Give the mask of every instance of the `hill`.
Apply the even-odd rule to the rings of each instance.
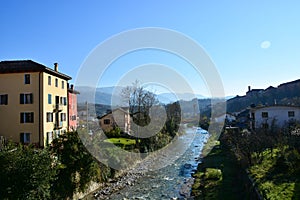
[[[300,106],[300,79],[294,81],[281,84],[277,87],[273,87],[271,86],[265,89],[251,89],[250,87],[245,96],[237,96],[227,101],[227,111],[230,112],[238,112],[250,106],[251,105],[272,105],[276,104],[285,105],[289,105]]]

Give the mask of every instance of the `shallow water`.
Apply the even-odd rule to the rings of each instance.
[[[165,167],[158,170],[146,172],[145,176],[138,179],[135,183],[135,185],[126,187],[125,188],[110,196],[110,199],[169,199],[184,198],[184,196],[180,195],[180,191],[187,181],[191,179],[191,173],[198,168],[196,167],[201,160],[199,158],[203,145],[207,140],[209,136],[204,130],[198,131],[195,135],[196,129],[187,129],[185,134],[179,137],[177,142],[177,148],[178,152],[187,149],[183,154],[179,153],[174,155],[179,158],[169,165]],[[168,155],[163,155],[164,159],[168,162]],[[160,162],[154,159],[152,163]],[[188,187],[188,192],[190,189]]]

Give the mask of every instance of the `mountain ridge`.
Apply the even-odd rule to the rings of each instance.
[[[237,96],[228,100],[227,103],[227,112],[237,112],[242,110],[252,105],[254,106],[259,105],[273,105],[277,104],[284,105],[289,105],[300,106],[300,79],[280,84],[276,87],[270,86],[265,89],[251,89],[249,85],[248,90],[244,96]]]

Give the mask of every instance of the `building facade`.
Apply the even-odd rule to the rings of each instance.
[[[77,129],[79,121],[77,110],[77,94],[79,94],[79,92],[75,90],[73,85],[70,85],[72,86],[68,87],[68,110],[69,108],[68,115],[68,119],[69,129],[70,131],[75,130]]]
[[[250,110],[250,125],[251,129],[264,128],[268,128],[272,126],[273,124],[276,126],[281,127],[285,125],[292,120],[300,121],[300,107],[292,106],[273,105],[275,106],[269,106],[255,107]]]
[[[122,132],[130,134],[130,116],[129,111],[121,108],[118,108],[114,110],[99,118],[99,124],[101,128],[104,132],[108,132],[112,130],[116,127],[118,127],[120,128]]]
[[[20,61],[1,61],[0,63],[0,136],[4,136],[7,140],[11,140],[14,142],[18,142],[26,144],[35,144],[36,146],[43,147],[51,142],[53,138],[68,130],[68,122],[67,118],[68,114],[68,91],[67,84],[71,77],[59,72],[57,62],[54,66],[54,70],[43,65],[30,60],[22,60]]]

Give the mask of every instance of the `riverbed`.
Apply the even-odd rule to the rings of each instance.
[[[204,144],[210,135],[204,130],[198,130],[195,128],[185,129],[185,134],[178,137],[176,141],[176,147],[170,153],[159,154],[156,156],[150,156],[143,162],[124,179],[126,186],[122,189],[106,196],[105,199],[121,200],[132,199],[174,199],[189,198],[190,196],[191,186],[193,182],[191,175],[197,168],[198,165],[201,161],[200,155]],[[97,198],[99,199],[103,199],[103,194]],[[165,166],[166,164],[170,164],[162,168],[156,166]],[[114,183],[117,185],[121,183]],[[114,188],[114,185],[110,186]]]

